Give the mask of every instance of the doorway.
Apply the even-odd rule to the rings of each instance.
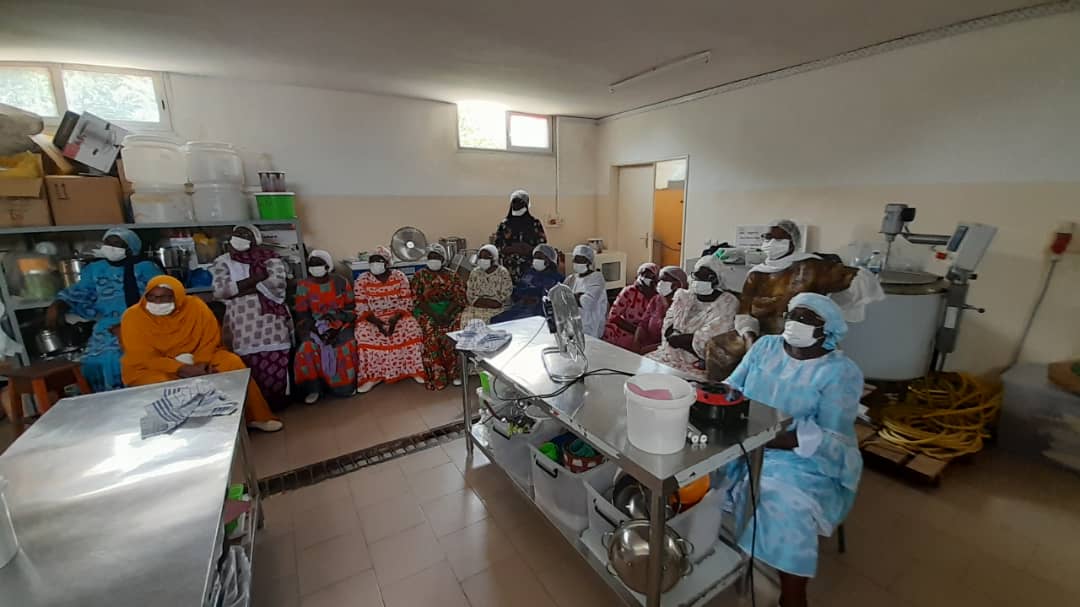
[[[618,167],[617,247],[627,255],[627,280],[631,279],[632,274],[641,263],[652,262],[661,265],[681,265],[682,256],[687,158],[679,158],[655,163]]]

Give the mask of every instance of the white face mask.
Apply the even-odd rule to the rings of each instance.
[[[657,284],[657,292],[662,296],[666,296],[670,295],[674,291],[672,283],[662,280]]]
[[[814,335],[817,327],[796,321],[789,320],[785,322],[783,334],[783,339],[790,345],[794,347],[804,348],[812,346],[820,339]]]
[[[574,263],[573,268],[574,272],[580,275],[583,275],[588,272],[589,268],[588,264]]]
[[[443,261],[435,259],[430,259],[425,263],[429,269],[433,271],[438,271],[442,269],[443,265]]]
[[[308,271],[310,275],[316,278],[320,278],[325,276],[328,272],[328,267],[321,265],[315,266],[309,266]]]
[[[714,291],[713,285],[710,281],[696,280],[691,280],[691,291],[697,295],[711,295]]]
[[[773,260],[781,258],[789,254],[792,242],[788,239],[768,239],[763,242],[761,249],[766,255],[766,259]]]
[[[147,302],[146,309],[151,315],[158,316],[166,316],[172,313],[175,308],[175,302],[159,303]]]
[[[248,250],[251,246],[251,241],[237,236],[233,236],[230,240],[230,243],[233,249],[239,252],[243,252]]]
[[[648,287],[653,285],[654,279],[645,277],[640,277],[638,280],[642,285]]]
[[[537,271],[542,271],[546,270],[547,266],[546,260],[536,259],[532,259],[532,267]]]
[[[492,260],[488,259],[480,258],[477,261],[477,267],[483,270],[487,270],[491,268],[492,264]]]
[[[511,210],[511,214],[516,217],[521,216],[523,216],[528,210],[527,206],[520,209],[513,209]]]
[[[101,256],[109,261],[116,262],[122,260],[127,257],[127,251],[125,248],[108,245],[103,245],[99,250]]]
[[[379,275],[383,274],[386,270],[386,264],[382,262],[371,262],[369,266],[370,272],[375,275]]]

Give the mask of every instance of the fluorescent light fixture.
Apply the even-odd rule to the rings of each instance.
[[[700,63],[708,63],[711,58],[711,51],[707,50],[675,59],[666,63],[660,64],[644,71],[613,83],[609,84],[609,90],[613,93],[618,89],[675,68]]]

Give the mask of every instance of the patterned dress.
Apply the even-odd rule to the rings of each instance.
[[[513,284],[510,274],[504,266],[499,265],[491,272],[477,268],[473,269],[468,279],[467,286],[467,300],[469,305],[462,314],[460,321],[463,326],[474,318],[489,322],[493,317],[502,312],[502,308],[483,308],[472,305],[480,298],[487,298],[505,303],[512,292]]]
[[[516,217],[509,213],[499,224],[496,230],[494,244],[499,250],[502,263],[509,271],[511,278],[511,284],[515,284],[524,274],[530,266],[532,258],[531,250],[537,245],[547,242],[546,235],[541,221],[527,212],[524,216]],[[504,250],[508,244],[527,244],[530,252],[524,255],[516,253],[510,253]]]
[[[308,336],[300,342],[294,360],[295,380],[303,393],[319,392],[322,384],[335,395],[350,395],[356,388],[356,353],[353,333],[355,316],[355,302],[353,289],[341,276],[331,276],[329,281],[302,280],[298,283],[295,296],[294,310],[310,331]],[[337,332],[328,342],[322,337],[329,332]]]
[[[390,275],[386,282],[381,281],[369,272],[362,273],[354,282],[356,319],[355,336],[357,351],[357,383],[361,385],[372,381],[393,382],[412,377],[424,378],[422,359],[423,334],[419,324],[413,315],[414,301],[407,277],[400,270],[389,270]],[[401,317],[394,331],[390,336],[386,336],[367,320],[373,315],[385,323],[399,313]]]
[[[413,277],[411,287],[417,305],[413,312],[421,327],[424,337],[422,359],[427,381],[425,385],[429,390],[442,390],[452,381],[460,377],[460,372],[454,342],[445,335],[460,328],[459,320],[466,303],[466,287],[458,274],[449,270],[433,271],[421,268]],[[441,314],[452,306],[457,306],[458,312],[447,324],[442,324],[430,315],[418,304],[425,303]]]
[[[615,319],[620,317],[638,326],[645,319],[646,311],[652,300],[656,298],[655,293],[651,296],[646,296],[641,290],[638,284],[634,283],[623,288],[610,309],[603,334],[603,340],[626,349],[634,349],[634,333],[627,332],[616,324]]]
[[[753,537],[753,523],[747,525],[739,540],[740,547],[749,554],[752,542],[756,558],[782,571],[804,577],[815,576],[818,554],[818,536],[829,536],[844,519],[854,502],[863,466],[854,432],[854,422],[863,385],[863,376],[857,365],[837,350],[815,359],[798,360],[785,353],[782,336],[763,336],[757,340],[726,382],[750,398],[770,405],[793,418],[799,445],[795,450],[766,449],[758,497],[756,542]],[[744,513],[748,490],[746,468],[741,463],[728,467],[727,474],[736,481],[729,493],[737,512]]]
[[[670,302],[667,297],[658,295],[652,298],[649,302],[643,317],[638,326],[643,329],[643,341],[640,345],[645,347],[658,345],[662,340],[663,324],[666,313],[670,306]]]
[[[284,304],[287,281],[285,263],[268,249],[255,247],[243,253],[226,253],[216,258],[211,268],[213,276],[213,295],[215,299],[224,301],[226,306],[224,325],[232,337],[232,349],[251,370],[253,378],[272,408],[279,408],[287,404],[289,392],[290,351],[293,338],[293,324],[288,309]],[[256,285],[256,293],[239,295],[238,282],[252,276],[266,276]]]
[[[83,374],[95,392],[117,389],[124,386],[121,376],[121,345],[113,330],[119,323],[122,315],[129,306],[124,289],[124,266],[120,263],[114,264],[104,260],[99,260],[91,263],[83,270],[77,283],[57,293],[57,300],[67,303],[71,312],[81,317],[95,321],[93,331],[85,349],[81,362]],[[163,273],[155,263],[148,261],[141,261],[134,264],[134,271],[138,292],[142,293],[150,279]]]
[[[669,345],[667,337],[663,337],[661,345],[646,357],[670,366],[695,379],[705,379],[704,369],[697,366],[704,360],[706,345],[712,337],[733,329],[734,317],[738,307],[738,299],[730,293],[724,292],[711,302],[700,301],[696,295],[687,290],[681,289],[676,292],[671,305],[666,313],[661,333],[666,334],[668,329],[673,328],[677,334],[693,334],[693,353]]]

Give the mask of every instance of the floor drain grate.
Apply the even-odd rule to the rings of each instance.
[[[377,445],[351,453],[335,457],[285,472],[260,479],[259,484],[262,497],[267,497],[288,491],[293,491],[373,465],[395,459],[453,441],[464,436],[465,425],[462,421]]]

